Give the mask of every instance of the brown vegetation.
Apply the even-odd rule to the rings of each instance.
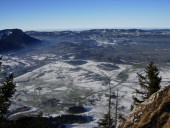
[[[120,128],[170,128],[170,86],[168,86],[164,89],[159,91],[151,96],[149,99],[135,107],[130,115],[127,119],[127,120],[122,123],[119,127]]]

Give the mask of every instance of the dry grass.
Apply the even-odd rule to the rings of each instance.
[[[163,128],[170,128],[170,118],[169,118],[165,125],[164,124]]]
[[[149,105],[147,101],[144,103],[138,106],[132,114],[131,113],[129,117],[122,125],[121,124],[119,128],[170,128],[170,86],[169,86],[165,88],[165,89],[154,94],[152,98],[155,96],[156,97]],[[135,123],[133,120],[132,122],[132,119],[134,116],[140,114],[138,113],[142,113],[140,116],[136,117]],[[149,99],[148,101],[151,100],[153,99]]]

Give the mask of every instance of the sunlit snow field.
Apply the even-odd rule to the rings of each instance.
[[[112,102],[113,114],[114,116],[114,111],[116,96],[116,92],[118,89],[119,108],[119,112],[126,116],[130,113],[130,109],[132,102],[132,96],[135,95],[135,89],[139,87],[136,73],[143,71],[142,65],[138,64],[135,65],[117,64],[105,62],[97,62],[90,60],[75,60],[73,56],[66,60],[59,59],[58,61],[57,59],[43,66],[33,70],[15,78],[17,90],[13,99],[13,103],[10,110],[13,110],[25,106],[29,107],[29,110],[27,110],[13,114],[10,118],[21,115],[27,114],[35,114],[41,111],[43,112],[43,116],[57,116],[63,114],[72,114],[67,111],[69,107],[76,106],[83,106],[89,111],[79,114],[90,116],[94,118],[93,122],[86,124],[78,125],[74,124],[71,126],[85,127],[89,127],[96,126],[99,119],[101,119],[107,111],[108,105],[108,99],[109,91],[108,78],[111,78],[112,96]],[[162,86],[166,86],[168,82],[169,76],[169,63],[160,68],[162,69],[160,74],[163,79]],[[33,59],[37,58],[40,61],[42,61],[49,56],[44,56],[38,57],[32,56]],[[18,60],[16,59],[9,60],[4,63],[5,66],[11,61],[12,66],[18,62],[12,63],[12,60]],[[25,63],[26,66],[30,63],[25,60],[21,60],[19,61]]]

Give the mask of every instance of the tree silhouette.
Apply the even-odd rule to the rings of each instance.
[[[15,85],[13,81],[13,74],[9,74],[8,78],[7,76],[4,83],[2,85],[1,83],[0,90],[0,127],[2,128],[7,127],[8,124],[6,118],[6,114],[10,105],[11,105],[11,103],[10,99],[13,95],[15,91]],[[1,65],[1,57],[0,59],[0,67]]]
[[[137,89],[136,90],[136,94],[139,94],[140,96],[141,97],[137,97],[133,96],[134,102],[135,103],[137,104],[143,102],[144,100],[149,98],[153,93],[157,92],[160,88],[160,83],[162,79],[163,78],[159,77],[159,70],[156,65],[155,65],[153,61],[149,62],[149,63],[147,67],[145,67],[144,74],[145,75],[137,73],[139,84],[141,88],[141,90]]]
[[[112,119],[110,114],[108,113],[104,115],[103,119],[99,119],[101,120],[97,123],[103,128],[114,128],[114,127],[110,125],[112,124],[107,123],[110,121],[110,123],[112,122],[113,124],[113,119]]]

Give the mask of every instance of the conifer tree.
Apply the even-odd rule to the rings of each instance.
[[[101,120],[97,123],[103,128],[115,128],[109,124],[108,121],[112,122],[113,124],[113,119],[111,117],[109,113],[108,113],[104,115],[103,119],[99,119]]]
[[[111,100],[112,89],[110,84],[111,80],[111,78],[108,78],[106,82],[107,85],[108,83],[109,87],[109,93],[108,106],[108,110],[107,114],[104,115],[103,119],[100,119],[98,123],[102,128],[115,128],[114,123],[113,125],[114,121],[113,118],[111,116],[111,103],[112,105]]]
[[[144,74],[141,74],[137,73],[139,84],[141,88],[141,90],[137,89],[136,90],[136,94],[138,94],[141,96],[139,97],[134,97],[133,95],[134,103],[137,104],[143,102],[144,100],[149,98],[153,93],[157,92],[160,88],[160,83],[162,79],[163,78],[159,77],[159,70],[157,66],[155,65],[153,61],[149,62],[149,63],[147,67],[145,67]]]
[[[3,117],[4,117],[11,103],[10,99],[13,95],[15,91],[15,85],[13,81],[13,74],[11,74],[7,77],[6,78],[6,79],[2,86],[0,88],[0,114],[1,114],[0,116]]]
[[[15,85],[13,81],[13,74],[9,74],[8,78],[7,76],[4,83],[0,85],[0,127],[3,128],[7,127],[8,123],[6,119],[6,114],[11,103],[10,99],[13,95],[15,91]],[[1,57],[0,59],[0,67],[1,65]]]

